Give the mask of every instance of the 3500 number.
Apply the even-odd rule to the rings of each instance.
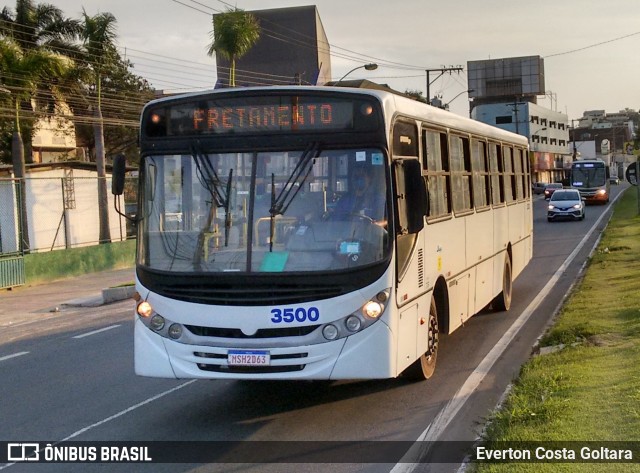
[[[311,307],[309,308],[289,308],[281,309],[277,308],[271,310],[272,317],[271,320],[274,323],[291,323],[295,321],[300,322],[310,321],[313,322],[318,321],[320,316],[319,309],[315,307]]]

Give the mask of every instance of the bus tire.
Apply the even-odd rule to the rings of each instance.
[[[512,296],[512,287],[513,283],[512,278],[512,272],[511,259],[508,252],[505,261],[502,282],[502,291],[494,299],[492,303],[492,307],[494,311],[508,311],[510,308]]]
[[[439,334],[438,323],[438,316],[437,307],[435,299],[432,294],[430,305],[428,325],[428,350],[419,357],[416,361],[405,370],[404,375],[409,379],[416,381],[422,381],[431,378],[435,370],[436,366]]]

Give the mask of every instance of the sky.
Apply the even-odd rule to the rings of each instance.
[[[580,118],[586,110],[604,110],[609,114],[625,109],[640,110],[640,0],[401,0],[229,0],[106,0],[35,0],[56,5],[67,17],[80,18],[83,8],[90,16],[108,11],[116,17],[117,43],[122,54],[134,64],[133,72],[147,79],[154,88],[175,91],[203,90],[216,84],[215,60],[206,54],[213,28],[211,15],[236,6],[247,11],[295,6],[316,5],[331,48],[332,75],[335,81],[354,67],[371,62],[380,64],[376,71],[357,70],[349,75],[350,79],[366,79],[387,84],[398,91],[419,90],[426,94],[426,69],[463,66],[463,72],[442,75],[430,73],[430,96],[439,95],[455,114],[468,115],[467,80],[466,73],[467,61],[538,55],[544,59],[546,95],[538,97],[538,105],[567,114],[569,120]],[[16,4],[6,0],[5,5],[13,8]]]

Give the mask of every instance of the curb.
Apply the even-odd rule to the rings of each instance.
[[[112,287],[113,288],[102,289],[102,296],[103,304],[108,304],[114,302],[132,298],[136,291],[135,286],[131,285],[130,286]]]
[[[96,295],[72,300],[62,303],[61,306],[74,307],[96,307],[132,298],[136,291],[135,286],[131,285],[131,286],[114,287],[103,289],[101,295]],[[52,311],[59,311],[57,307]]]

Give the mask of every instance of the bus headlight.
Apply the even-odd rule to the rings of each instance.
[[[368,302],[363,306],[362,311],[363,315],[372,319],[375,319],[379,317],[383,311],[383,305],[376,301],[372,301],[374,300]]]
[[[150,303],[144,301],[137,305],[137,313],[142,317],[147,318],[151,316],[153,312],[153,309]]]
[[[158,331],[162,330],[164,328],[165,324],[165,320],[161,315],[157,314],[156,314],[151,318],[150,322],[150,326],[153,330]]]
[[[335,340],[338,336],[339,332],[337,328],[337,327],[332,324],[328,324],[326,325],[325,325],[322,331],[324,337],[328,340]]]
[[[175,323],[169,327],[168,332],[168,336],[174,340],[179,338],[182,336],[183,330],[182,325]]]
[[[385,309],[385,302],[389,300],[390,292],[390,288],[377,293],[372,299],[368,301],[356,311],[340,319],[333,321],[322,326],[321,333],[325,340],[332,341],[350,336],[362,331],[380,319]]]
[[[348,330],[352,332],[355,332],[359,331],[362,325],[362,322],[359,317],[358,317],[354,315],[350,315],[345,321],[345,325]]]
[[[606,190],[604,189],[600,189],[596,192],[601,195],[605,195],[606,194]]]

